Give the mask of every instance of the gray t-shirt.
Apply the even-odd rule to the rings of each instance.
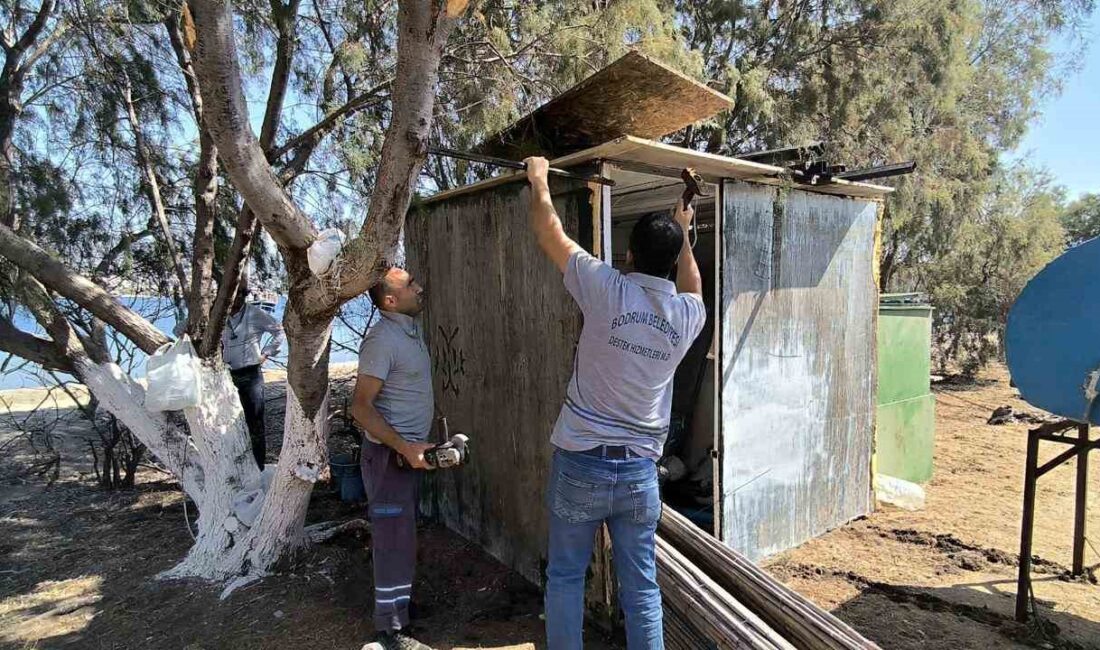
[[[674,282],[639,273],[624,274],[581,250],[570,257],[564,275],[564,284],[585,315],[576,354],[573,376],[568,386],[566,400],[554,428],[551,443],[569,451],[582,451],[601,445],[625,445],[642,457],[659,459],[667,435],[671,412],[672,386],[675,370],[706,322],[703,300],[697,294],[677,293]]]
[[[431,363],[429,353],[414,319],[407,315],[381,311],[381,317],[367,332],[360,347],[358,373],[381,379],[383,384],[373,404],[384,419],[407,441],[427,441],[434,411],[434,400],[431,376]],[[368,434],[369,440],[378,441]]]

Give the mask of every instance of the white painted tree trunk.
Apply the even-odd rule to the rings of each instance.
[[[187,555],[178,565],[160,574],[160,578],[200,578],[229,583],[226,594],[238,585],[265,575],[273,565],[305,544],[304,522],[312,486],[319,476],[326,458],[327,397],[312,417],[307,417],[294,391],[288,387],[283,451],[277,465],[268,465],[261,474],[254,462],[239,397],[226,367],[219,361],[202,365],[202,403],[184,411],[189,434],[166,414],[149,412],[144,407],[145,390],[114,364],[97,364],[83,358],[79,363],[79,373],[100,403],[132,431],[180,480],[186,494],[198,506],[198,535]]]

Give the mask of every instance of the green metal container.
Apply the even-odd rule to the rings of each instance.
[[[883,294],[880,299],[877,335],[878,365],[876,447],[875,456],[877,472],[917,483],[925,482],[932,477],[935,419],[934,415],[935,403],[930,388],[931,306],[917,294]]]

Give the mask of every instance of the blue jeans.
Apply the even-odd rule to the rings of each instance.
[[[590,563],[596,530],[605,522],[609,528],[619,597],[625,615],[628,650],[659,650],[663,648],[662,611],[660,590],[656,581],[655,534],[661,510],[656,466],[653,460],[638,458],[616,460],[557,449],[554,453],[548,496],[550,515],[549,555],[545,601],[548,650],[581,650],[584,612],[584,587],[586,571]]]

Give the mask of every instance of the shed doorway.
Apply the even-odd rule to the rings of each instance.
[[[702,278],[707,320],[704,329],[690,347],[675,376],[671,423],[664,455],[660,463],[662,498],[666,505],[679,511],[701,528],[713,534],[715,530],[717,461],[716,446],[716,383],[717,379],[715,321],[718,279],[716,224],[718,185],[709,184],[706,189],[711,196],[694,198],[695,228],[689,235]],[[654,212],[671,213],[684,191],[684,183],[678,178],[679,170],[643,170],[622,168],[612,164],[609,173],[616,183],[610,191],[610,259],[616,269],[627,271],[627,251],[630,233],[636,222],[644,216]]]

